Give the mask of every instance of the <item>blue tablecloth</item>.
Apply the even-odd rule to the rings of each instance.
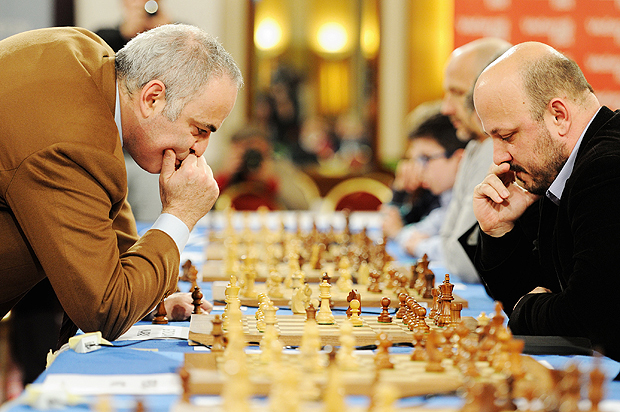
[[[79,354],[71,350],[63,351],[46,371],[34,383],[42,383],[47,376],[54,374],[138,374],[175,373],[182,364],[184,352],[192,352],[196,349],[183,340],[158,339],[138,342],[132,341],[122,341],[114,342],[115,348],[105,347],[87,354]],[[477,317],[482,311],[491,316],[494,310],[493,301],[487,296],[482,285],[463,284],[453,278],[456,293],[468,301],[469,307],[463,310],[462,315]],[[198,225],[191,234],[190,240],[181,257],[181,263],[190,258],[199,270],[205,255],[206,233],[209,227],[215,224],[211,221]],[[463,404],[459,396],[432,396],[402,399],[398,406],[457,407]],[[569,363],[577,363],[584,372],[589,371],[592,366],[594,359],[588,356],[557,356],[547,355],[533,357],[556,368],[564,369]],[[620,400],[620,382],[611,382],[620,371],[620,364],[607,358],[602,358],[602,366],[606,376],[606,400]],[[178,399],[178,395],[150,395],[139,398],[144,402],[148,411],[167,411]],[[135,408],[136,398],[132,396],[113,396],[113,411],[131,410]],[[0,412],[20,412],[33,411],[31,407],[20,404],[19,401],[5,404]],[[202,283],[202,290],[206,299],[212,299],[210,283]],[[349,397],[348,401],[353,404],[364,405],[368,400],[364,397]],[[394,245],[389,245],[389,251],[400,260],[411,259],[399,253]],[[85,404],[62,408],[69,411],[89,410],[89,406]],[[411,348],[393,347],[394,352],[409,351]],[[139,230],[144,233],[150,224],[139,224]],[[438,276],[443,276],[441,267],[433,267]],[[189,291],[189,284],[181,282],[181,289]],[[174,322],[180,326],[189,326],[189,322]],[[92,397],[87,399],[91,404],[96,401]],[[248,308],[248,313],[252,313],[253,308]],[[283,309],[277,313],[287,313]]]

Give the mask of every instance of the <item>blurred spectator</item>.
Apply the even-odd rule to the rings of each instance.
[[[440,206],[434,209],[423,219],[418,222],[406,226],[396,235],[396,240],[402,248],[415,257],[420,257],[426,253],[431,260],[444,261],[439,232],[445,217],[452,195],[452,190],[466,143],[458,139],[455,130],[447,116],[437,114],[424,121],[412,135],[417,154],[410,167],[420,176],[420,185],[439,197]]]
[[[251,125],[238,130],[231,138],[227,152],[228,158],[225,166],[215,174],[215,178],[219,185],[221,196],[231,187],[244,183],[249,183],[259,192],[262,200],[266,206],[273,210],[281,209],[300,210],[310,209],[311,205],[303,192],[303,188],[298,187],[296,176],[300,173],[289,159],[275,153],[272,145],[264,128]],[[240,210],[256,210],[256,200],[248,201],[245,206],[241,205],[235,206]]]
[[[382,228],[385,235],[391,238],[395,237],[405,225],[418,222],[425,217],[434,209],[440,206],[440,198],[422,186],[422,169],[415,159],[422,154],[420,145],[416,145],[417,128],[427,119],[439,113],[441,101],[422,103],[407,116],[406,123],[406,130],[408,130],[408,146],[403,159],[397,165],[394,179],[392,183],[393,197],[391,202],[382,206],[381,210],[384,215]]]
[[[162,0],[155,1],[139,0],[122,0],[122,20],[118,26],[110,28],[105,28],[99,29],[96,33],[116,52],[120,50],[126,43],[138,34],[145,31],[164,24],[168,24],[172,22],[164,9]]]

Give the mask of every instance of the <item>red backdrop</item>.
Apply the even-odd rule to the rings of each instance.
[[[455,0],[455,48],[483,36],[501,37],[514,44],[532,40],[545,43],[568,55],[578,63],[589,82],[593,87],[601,103],[613,109],[620,109],[620,0]]]

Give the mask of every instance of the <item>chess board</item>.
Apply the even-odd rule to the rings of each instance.
[[[346,395],[371,395],[378,382],[385,383],[396,389],[398,396],[403,397],[453,393],[464,385],[466,378],[450,359],[443,359],[442,364],[445,370],[441,372],[426,372],[427,361],[412,361],[409,354],[390,354],[390,360],[394,365],[394,369],[383,369],[376,371],[373,353],[366,351],[356,351],[355,355],[358,365],[357,369],[339,371],[339,380]],[[283,367],[288,368],[289,372],[296,374],[305,385],[313,386],[322,392],[328,380],[327,353],[321,353],[323,365],[317,372],[303,371],[302,354],[297,351],[283,351],[279,365],[261,363],[260,353],[247,353],[246,358],[253,395],[264,396],[269,394],[274,374],[283,372]],[[217,395],[222,393],[226,377],[222,370],[222,358],[210,353],[186,353],[184,366],[189,374],[189,394]],[[527,372],[524,378],[515,383],[514,394],[521,397],[524,389],[522,385],[526,382],[535,382],[538,388],[544,391],[549,390],[553,387],[553,380],[548,369],[528,356],[522,356],[522,363]],[[481,374],[481,379],[498,382],[504,380],[505,376],[497,372],[485,361],[478,361],[476,365]]]
[[[353,335],[356,341],[356,346],[376,345],[378,333],[386,332],[393,344],[412,343],[414,339],[413,334],[401,320],[392,317],[392,323],[384,323],[378,322],[378,316],[361,316],[363,326],[353,328]],[[280,335],[279,339],[285,346],[300,346],[306,317],[305,315],[278,315],[277,320],[277,328]],[[213,338],[210,333],[214,314],[203,314],[199,315],[195,314],[191,316],[189,335],[189,340],[210,346],[213,342]],[[340,346],[340,325],[347,319],[346,315],[334,315],[336,323],[332,325],[318,325],[322,345]],[[243,321],[244,335],[248,343],[259,343],[264,334],[256,328],[256,318],[252,315],[243,315]],[[463,317],[470,331],[474,331],[478,322],[472,317]],[[428,325],[434,328],[439,328],[432,324],[427,320]]]
[[[400,304],[394,289],[389,289],[383,288],[381,293],[371,292],[368,291],[368,286],[362,285],[352,285],[361,294],[362,312],[364,307],[381,307],[381,299],[386,296],[391,299],[390,308],[398,308]],[[250,297],[240,294],[241,305],[248,306],[257,307],[259,303],[257,295],[263,293],[267,295],[274,304],[279,307],[290,307],[290,302],[294,289],[282,287],[281,289],[283,296],[279,298],[270,296],[267,292],[267,288],[265,283],[256,283],[254,288],[256,293],[256,297]],[[348,307],[349,303],[347,297],[350,290],[342,292],[334,281],[330,290],[332,303],[334,307]],[[225,304],[225,288],[229,282],[213,282],[212,289],[214,304],[219,305]],[[432,299],[425,298],[411,288],[408,293],[419,303],[424,303],[431,308],[433,302]],[[312,291],[311,298],[319,300],[320,291],[318,284],[309,284]],[[468,302],[457,294],[453,294],[454,302],[463,304],[463,308],[468,308]]]
[[[230,281],[230,276],[225,273],[224,262],[221,260],[208,260],[203,263],[201,270],[203,282],[224,281]],[[302,266],[305,276],[306,283],[316,283],[320,282],[322,275],[326,272],[330,274],[331,279],[335,281],[338,277],[338,273],[335,269],[335,263],[325,263],[321,269],[313,269],[307,263]],[[260,282],[265,282],[269,274],[269,266],[263,262],[258,262],[256,266],[257,275],[255,281]],[[284,279],[289,269],[287,263],[278,263],[277,269]]]

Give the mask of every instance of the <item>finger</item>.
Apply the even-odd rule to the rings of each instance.
[[[187,169],[191,167],[196,165],[196,160],[197,158],[195,154],[191,153],[187,155],[187,156],[182,162],[179,168]]]
[[[505,162],[498,164],[492,164],[489,173],[494,174],[500,174],[508,172],[510,169],[510,164]]]
[[[489,175],[484,182],[476,186],[474,193],[474,197],[483,198],[488,198],[494,202],[499,204],[503,202],[509,196],[509,192],[503,184],[499,180],[495,175]]]
[[[197,166],[202,168],[205,172],[208,177],[213,177],[213,172],[206,160],[205,156],[201,156],[196,159],[196,164]]]
[[[163,154],[162,166],[160,174],[165,177],[168,177],[174,173],[175,171],[176,156],[173,150],[169,149],[166,149]]]
[[[201,303],[201,308],[206,311],[209,312],[213,309],[213,305],[208,301],[203,299]]]

